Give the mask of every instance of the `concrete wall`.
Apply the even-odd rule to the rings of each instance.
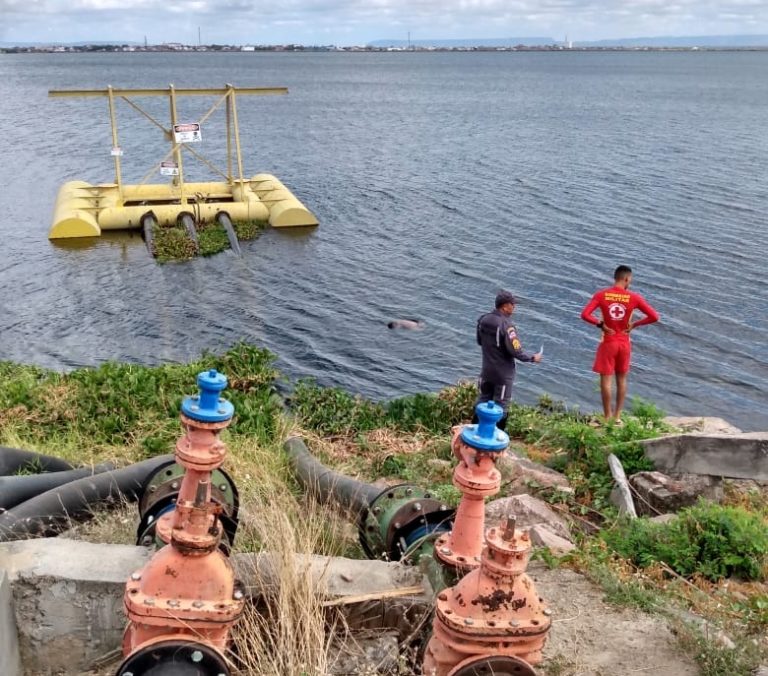
[[[16,625],[12,602],[10,581],[6,572],[0,566],[0,673],[4,676],[21,676],[21,669],[18,646]]]
[[[669,474],[697,474],[763,481],[768,481],[768,432],[757,432],[737,434],[691,434],[675,435],[642,441],[646,455],[654,464],[657,470]]]

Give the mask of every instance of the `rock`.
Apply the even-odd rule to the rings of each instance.
[[[571,491],[570,484],[567,478],[562,474],[545,466],[522,457],[514,453],[508,452],[498,459],[496,464],[502,475],[505,485],[505,492],[509,495],[516,495],[528,493],[531,488],[531,484],[549,488],[555,488],[560,490]]]
[[[663,419],[664,423],[685,433],[718,434],[741,434],[742,430],[734,426],[724,419],[716,417],[680,417],[668,416]]]
[[[754,672],[754,676],[768,676],[768,666],[761,666],[757,668],[758,669]]]
[[[768,480],[768,432],[756,432],[737,434],[692,434],[674,435],[641,441],[646,457],[653,462],[657,470],[670,474],[696,474],[763,481]]]
[[[487,504],[485,508],[485,513],[487,525],[497,525],[508,515],[516,516],[517,527],[526,528],[539,524],[547,524],[555,534],[570,541],[571,536],[569,527],[565,520],[556,513],[543,501],[526,494],[497,499]]]
[[[668,476],[660,472],[641,472],[630,476],[630,484],[638,495],[637,506],[639,514],[649,515],[664,514],[678,511],[683,508],[695,504],[700,497],[715,502],[721,501],[723,496],[722,480],[715,477],[696,475],[678,475],[674,477]]]
[[[637,514],[628,481],[622,465],[620,461],[613,453],[608,456],[608,464],[616,485],[610,494],[610,500],[618,509],[620,514],[627,515],[632,518],[636,518]]]
[[[661,514],[656,516],[650,517],[650,521],[661,524],[667,524],[673,521],[678,518],[676,514],[669,513],[667,514]]]
[[[571,541],[560,536],[556,533],[546,524],[536,524],[530,528],[530,535],[532,543],[538,547],[545,547],[556,556],[561,556],[573,551],[576,547]]]

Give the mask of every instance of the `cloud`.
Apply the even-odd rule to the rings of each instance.
[[[660,34],[692,34],[734,32],[768,32],[768,2],[764,0],[289,0],[257,4],[252,0],[81,0],[0,0],[0,25],[16,39],[85,39],[135,39],[151,33],[153,41],[190,40],[190,32],[201,24],[210,41],[233,42],[311,42],[318,39],[358,37],[358,43],[377,38],[401,37],[405,27],[421,37],[496,37],[530,35],[561,35],[566,32],[579,39]]]

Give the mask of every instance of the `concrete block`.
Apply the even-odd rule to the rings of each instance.
[[[123,611],[122,597],[129,574],[146,563],[149,551],[144,548],[120,545],[102,545],[56,538],[47,538],[0,544],[0,567],[5,567],[12,583],[20,656],[26,672],[42,674],[57,670],[67,674],[82,674],[107,653],[119,646],[127,621]]]
[[[546,548],[555,556],[562,556],[576,549],[575,545],[571,541],[561,537],[545,524],[538,524],[531,527],[529,532],[533,545],[537,547]]]
[[[737,434],[693,434],[675,435],[642,441],[646,456],[654,463],[656,469],[667,474],[701,474],[722,477],[768,481],[768,432],[756,432]]]
[[[5,571],[0,565],[0,673],[4,676],[22,676],[16,624],[12,601],[10,581]]]
[[[724,419],[717,417],[680,417],[668,416],[663,419],[663,422],[677,429],[678,431],[686,433],[719,434],[741,434],[742,430],[734,426]]]

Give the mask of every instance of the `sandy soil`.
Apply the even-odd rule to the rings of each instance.
[[[535,581],[540,595],[551,605],[553,612],[553,627],[544,652],[545,661],[539,668],[540,672],[553,676],[628,676],[632,674],[652,674],[656,676],[698,676],[700,671],[695,663],[681,651],[672,632],[663,618],[633,610],[616,608],[603,601],[603,592],[584,577],[568,569],[549,570],[542,564],[531,564],[529,573]]]

